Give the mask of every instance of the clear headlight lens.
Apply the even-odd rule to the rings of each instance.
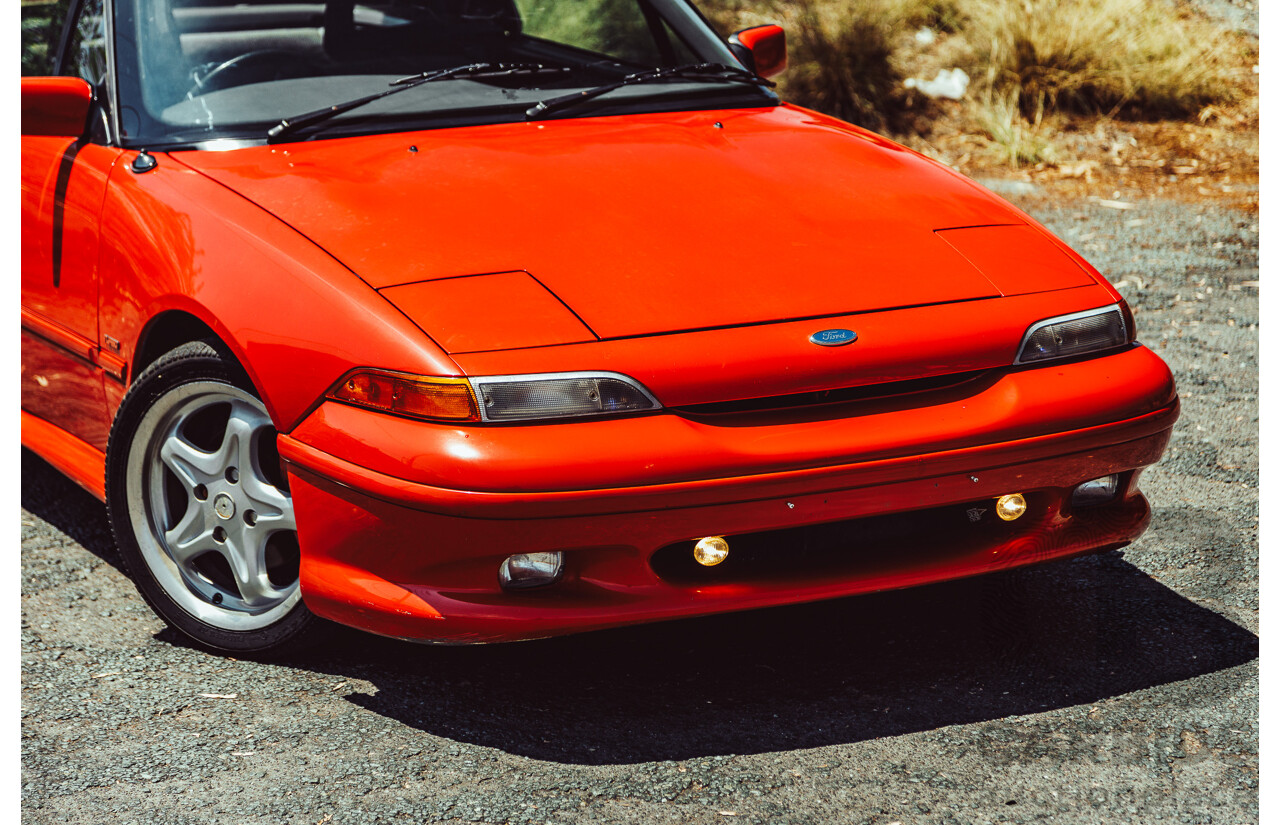
[[[1110,475],[1083,483],[1077,486],[1072,494],[1072,504],[1076,506],[1084,506],[1105,503],[1115,498],[1118,489],[1119,475]]]
[[[538,375],[477,377],[470,379],[478,398],[482,417],[487,421],[513,421],[627,413],[658,409],[660,405],[647,391],[632,379],[618,373],[562,373]]]
[[[1024,364],[1090,353],[1122,346],[1132,340],[1120,304],[1049,319],[1034,324],[1026,334],[1014,364]]]

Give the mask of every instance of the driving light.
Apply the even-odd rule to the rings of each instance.
[[[1015,364],[1024,364],[1084,354],[1119,347],[1132,340],[1120,304],[1045,320],[1032,325],[1024,337]]]
[[[561,551],[524,554],[517,554],[510,556],[503,561],[499,569],[499,581],[504,589],[526,589],[552,584],[559,579],[563,569],[563,557]]]
[[[1114,498],[1118,489],[1119,475],[1110,475],[1083,483],[1077,486],[1072,494],[1071,503],[1075,506],[1086,506],[1104,503]]]
[[[1014,521],[1023,515],[1028,507],[1023,494],[1014,493],[1001,496],[996,502],[996,512],[999,518],[1005,521]]]
[[[626,413],[657,409],[661,406],[647,391],[631,378],[615,373],[601,372],[477,377],[470,379],[480,403],[481,417],[487,421],[512,421]]]
[[[467,421],[476,421],[480,418],[470,385],[465,378],[424,377],[378,370],[356,370],[344,377],[329,393],[329,397],[368,408],[425,419]]]
[[[696,544],[693,551],[694,558],[699,564],[709,567],[717,565],[724,561],[727,557],[729,552],[728,542],[721,536],[713,536],[700,539]]]

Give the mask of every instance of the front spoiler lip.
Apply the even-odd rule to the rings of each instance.
[[[337,484],[381,500],[422,511],[472,518],[509,519],[537,517],[613,514],[698,507],[723,503],[737,503],[968,473],[1123,443],[1171,429],[1181,411],[1178,397],[1159,410],[1125,420],[1080,429],[930,453],[920,453],[839,465],[719,478],[701,479],[635,487],[536,492],[480,492],[434,486],[393,477],[336,457],[285,434],[278,437],[279,454],[288,463]]]

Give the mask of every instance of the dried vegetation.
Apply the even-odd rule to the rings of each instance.
[[[1229,145],[1245,154],[1231,164],[1237,177],[1251,164],[1256,179],[1257,41],[1223,27],[1199,13],[1185,0],[694,0],[723,33],[766,22],[779,22],[788,30],[790,67],[779,79],[783,98],[898,137],[953,164],[1032,170],[1093,180],[1126,163],[1084,135],[1114,128],[1160,141],[1171,131],[1154,127],[1172,124],[1203,132],[1200,146]],[[905,85],[907,77],[926,79],[957,66],[972,79],[963,101],[932,99]],[[1165,156],[1177,153],[1158,144],[1138,149],[1170,182],[1189,176],[1174,171]],[[1223,165],[1193,156],[1208,167]]]

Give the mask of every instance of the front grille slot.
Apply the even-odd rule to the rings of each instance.
[[[804,410],[861,401],[889,399],[958,388],[974,383],[974,390],[985,388],[977,386],[976,381],[995,372],[989,369],[851,387],[740,400],[689,405],[672,408],[675,412],[695,418],[738,415],[773,411]]]

